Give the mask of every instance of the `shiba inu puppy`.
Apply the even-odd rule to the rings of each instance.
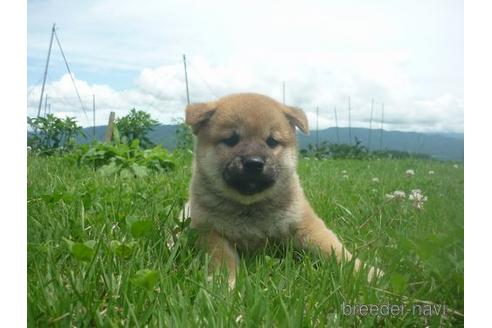
[[[193,228],[198,230],[200,243],[209,254],[213,268],[226,267],[229,275],[229,284],[234,287],[238,260],[238,250],[251,250],[260,248],[269,243],[281,243],[292,240],[297,247],[305,249],[318,249],[327,256],[335,255],[338,261],[351,260],[352,256],[344,247],[337,237],[314,212],[304,195],[297,172],[297,144],[295,132],[297,128],[304,133],[308,133],[307,117],[302,110],[284,105],[268,97],[257,94],[234,94],[208,103],[191,104],[186,109],[186,123],[190,125],[197,138],[194,155],[189,207]],[[370,267],[368,280],[383,272]],[[355,269],[359,270],[363,264],[356,258]]]

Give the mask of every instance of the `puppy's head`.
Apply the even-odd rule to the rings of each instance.
[[[189,105],[186,110],[186,123],[190,125],[198,139],[195,151],[196,174],[201,174],[210,188],[226,197],[233,198],[243,203],[253,203],[262,199],[276,190],[287,187],[295,173],[297,157],[297,152],[295,132],[297,126],[304,134],[308,132],[307,118],[302,110],[292,107],[285,106],[270,98],[256,94],[236,94],[219,99],[214,102]]]

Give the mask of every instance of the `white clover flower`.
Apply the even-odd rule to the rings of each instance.
[[[432,170],[431,170],[427,173],[430,175],[434,175],[435,172]]]
[[[408,169],[405,173],[406,176],[409,177],[413,176],[415,173],[413,169]]]
[[[396,198],[405,198],[406,195],[404,191],[397,190],[393,192],[393,194],[395,197]]]
[[[403,191],[397,190],[390,194],[386,194],[385,197],[386,199],[391,200],[393,199],[398,200],[404,199],[406,196],[405,192]]]
[[[379,183],[379,178],[375,177],[373,179],[372,177],[372,182],[375,183]]]
[[[411,196],[417,195],[422,193],[423,192],[419,189],[413,189],[409,195],[409,199]]]
[[[458,168],[459,168],[458,164],[454,164],[453,167],[457,169]]]
[[[343,174],[347,174],[347,171],[346,170],[342,170],[341,173]]]
[[[412,190],[408,197],[408,199],[412,201],[413,203],[412,202],[413,207],[418,208],[416,209],[422,210],[424,204],[427,200],[428,199],[426,195],[425,197],[420,189],[415,189],[413,190]]]
[[[343,175],[342,177],[343,179],[347,179],[350,177],[347,175]]]

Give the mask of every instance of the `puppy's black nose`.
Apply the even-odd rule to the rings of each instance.
[[[262,172],[264,167],[265,162],[264,162],[263,158],[262,158],[258,156],[247,156],[249,157],[244,157],[242,158],[242,162],[245,173],[250,174],[258,174]]]

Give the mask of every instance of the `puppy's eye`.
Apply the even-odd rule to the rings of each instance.
[[[230,137],[227,138],[222,140],[222,144],[223,143],[228,146],[231,147],[235,146],[239,141],[239,135],[237,133],[233,133]]]
[[[279,142],[280,141],[278,141],[271,136],[269,137],[268,137],[266,141],[267,145],[271,148],[274,148],[278,146]]]

